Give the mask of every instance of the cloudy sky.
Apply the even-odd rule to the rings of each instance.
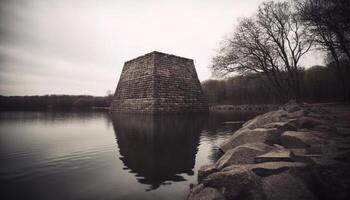
[[[7,95],[78,94],[105,95],[107,90],[114,91],[117,84],[124,62],[133,58],[155,50],[194,59],[199,78],[203,81],[212,77],[208,68],[211,59],[223,38],[234,30],[234,26],[240,17],[249,16],[254,12],[263,0],[173,0],[94,0],[0,0],[0,95]],[[306,61],[307,65],[320,64],[323,60],[315,56],[311,56]]]

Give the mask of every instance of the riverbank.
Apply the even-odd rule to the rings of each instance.
[[[260,114],[275,110],[276,110],[280,107],[276,104],[268,104],[252,105],[246,104],[248,105],[215,105],[209,106],[209,110],[213,112],[234,112],[251,113],[255,113]]]
[[[219,147],[225,153],[215,164],[201,167],[198,172],[198,184],[192,187],[188,196],[188,200],[231,199],[257,200],[262,199],[272,200],[283,199],[348,199],[350,192],[350,104],[306,104],[298,105],[293,103],[282,106],[277,110],[257,116],[248,121]]]

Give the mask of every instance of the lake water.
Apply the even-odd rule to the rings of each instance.
[[[150,116],[140,115],[110,115],[104,112],[0,112],[0,167],[1,199],[33,199],[38,200],[87,199],[122,200],[155,199],[185,199],[191,183],[197,183],[197,171],[201,165],[214,163],[220,155],[217,146],[229,137],[231,132],[239,128],[240,124],[224,125],[223,121],[248,120],[252,115],[227,114],[195,115]]]

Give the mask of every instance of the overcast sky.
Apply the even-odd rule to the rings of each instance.
[[[78,94],[105,95],[107,90],[114,91],[118,81],[124,62],[133,58],[155,50],[194,59],[199,79],[203,81],[212,77],[208,68],[211,59],[223,38],[234,30],[234,26],[239,18],[252,15],[263,0],[200,0],[196,1],[184,0],[141,0],[137,1],[127,0],[40,0],[0,0],[0,95],[7,95]],[[310,56],[305,62],[310,65],[323,63],[321,58],[314,56]]]

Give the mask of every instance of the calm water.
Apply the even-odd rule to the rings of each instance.
[[[114,199],[184,199],[191,183],[196,183],[197,171],[201,165],[213,163],[220,156],[217,147],[229,135],[230,131],[238,129],[241,125],[223,125],[223,121],[245,120],[251,117],[242,115],[211,115],[163,116],[153,117],[138,115],[119,115],[111,116],[107,113],[101,112],[0,112],[0,163],[1,199],[33,199],[37,200],[46,199]]]

